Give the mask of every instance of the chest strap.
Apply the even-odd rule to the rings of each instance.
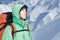
[[[29,31],[29,29],[22,29],[24,30],[19,30],[12,32],[14,33],[18,32]]]

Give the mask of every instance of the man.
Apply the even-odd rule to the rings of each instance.
[[[8,26],[10,25],[7,26],[3,34],[2,39],[3,40],[30,40],[30,34],[29,27],[27,25],[27,19],[26,21],[27,17],[27,6],[25,5],[19,4],[15,4],[17,5],[13,5],[12,9],[13,19],[13,23],[12,23],[14,26],[16,31],[14,31],[14,36],[12,36],[12,31],[10,27]]]

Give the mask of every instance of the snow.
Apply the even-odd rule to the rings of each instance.
[[[1,4],[0,5],[0,14],[6,12],[11,12],[11,7],[7,5]]]
[[[9,0],[6,1],[2,0],[0,2],[1,3],[3,4],[0,4],[0,14],[4,12],[11,12],[11,9],[12,5],[22,3],[22,4],[26,4],[28,7],[28,14],[27,17],[28,15],[29,24],[32,36],[32,40],[60,40],[60,0],[16,0],[18,1],[11,0],[7,1]]]

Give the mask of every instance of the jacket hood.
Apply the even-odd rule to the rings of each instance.
[[[13,18],[13,23],[16,24],[20,25],[20,27],[22,27],[26,25],[26,21],[21,22],[20,16],[18,15],[20,15],[19,12],[24,5],[22,4],[16,4],[12,6],[12,10]]]

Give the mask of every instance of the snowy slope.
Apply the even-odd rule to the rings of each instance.
[[[6,12],[11,12],[11,7],[7,5],[1,4],[0,5],[0,14]]]
[[[18,3],[26,4],[28,6],[28,15],[27,16],[28,16],[28,20],[29,20],[29,26],[30,26],[31,34],[32,34],[32,40],[60,40],[60,0],[17,0],[18,1],[10,0],[10,1],[4,1],[2,0],[0,1],[0,3],[3,3],[4,5],[0,6],[0,8],[1,10],[0,10],[0,13],[8,11],[8,10],[11,11],[11,8],[13,4],[18,4]],[[7,3],[7,2],[9,2]],[[6,4],[7,4],[7,5]],[[5,6],[5,7],[4,7]]]

